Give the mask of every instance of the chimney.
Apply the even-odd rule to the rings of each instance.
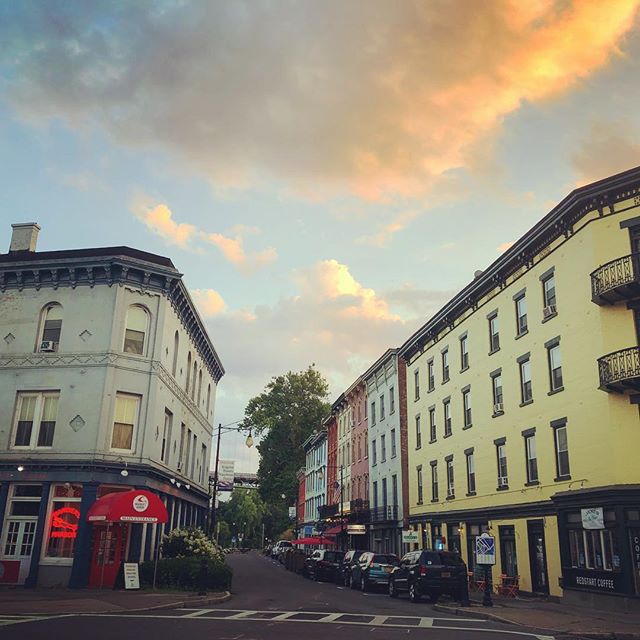
[[[9,251],[10,253],[19,252],[35,252],[36,248],[38,234],[40,230],[40,226],[34,222],[28,223],[16,223],[11,225],[13,230]]]

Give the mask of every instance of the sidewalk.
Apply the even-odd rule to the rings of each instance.
[[[482,606],[477,594],[473,593],[472,607],[460,607],[456,602],[438,604],[434,607],[439,611],[467,617],[475,617],[524,626],[548,633],[557,637],[605,639],[610,640],[640,640],[640,613],[620,613],[593,609],[535,598],[520,598],[510,599],[493,597],[494,606],[490,608]]]
[[[48,589],[0,588],[0,615],[94,613],[127,612],[146,610],[197,607],[224,602],[232,597],[229,592],[210,593],[205,596],[199,596],[193,592],[128,591],[95,590]]]

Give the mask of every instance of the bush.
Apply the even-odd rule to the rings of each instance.
[[[208,538],[202,529],[195,528],[186,528],[184,529],[175,529],[170,532],[168,536],[165,536],[162,545],[162,554],[164,558],[184,558],[201,557],[214,559],[224,561],[224,555],[221,549],[216,542]]]
[[[200,557],[179,558],[163,558],[158,561],[156,580],[156,586],[162,588],[169,588],[185,590],[222,590],[231,588],[232,576],[232,570],[223,560]],[[140,576],[143,587],[153,585],[154,562],[150,561],[140,564]]]

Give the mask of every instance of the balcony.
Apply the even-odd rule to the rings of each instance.
[[[637,346],[613,352],[598,359],[600,386],[601,390],[623,393],[626,391],[640,391],[640,347]]]
[[[319,519],[324,520],[336,516],[339,512],[339,504],[333,504],[331,505],[323,505],[318,507],[319,515]]]
[[[600,305],[613,304],[620,301],[630,299],[640,295],[640,253],[634,253],[611,261],[601,266],[591,273],[592,297],[593,302]]]
[[[397,505],[386,505],[388,506],[376,507],[370,510],[370,522],[373,523],[389,522],[398,520],[398,509]]]
[[[352,523],[365,523],[369,522],[369,500],[357,499],[350,502],[350,512],[348,516],[348,521]]]

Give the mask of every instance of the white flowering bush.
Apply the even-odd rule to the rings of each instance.
[[[168,536],[165,536],[162,545],[162,555],[166,558],[190,558],[194,557],[214,559],[224,562],[224,555],[222,550],[216,542],[208,538],[203,530],[196,528],[186,528],[182,529],[175,529],[170,532]]]

